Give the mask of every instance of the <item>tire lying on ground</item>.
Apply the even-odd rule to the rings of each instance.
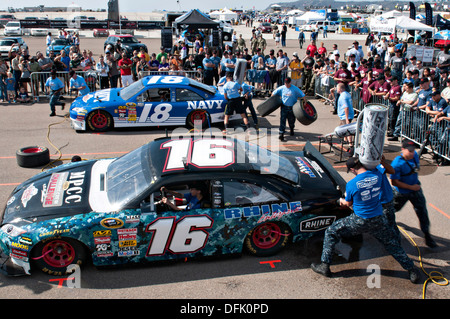
[[[50,157],[48,148],[39,146],[29,146],[20,149],[16,151],[16,155],[17,163],[20,167],[24,167],[29,168],[42,166],[48,164],[50,161]]]
[[[272,96],[257,107],[258,112],[260,116],[264,117],[270,114],[279,108],[282,104],[281,98],[278,96]]]
[[[305,125],[309,125],[313,123],[313,122],[317,120],[317,112],[314,106],[308,101],[304,104],[300,99],[293,107],[293,112],[295,117],[301,124]]]

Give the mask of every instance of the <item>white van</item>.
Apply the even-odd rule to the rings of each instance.
[[[4,31],[4,35],[7,36],[16,35],[20,36],[23,35],[23,31],[21,27],[21,25],[19,21],[9,21],[5,26]]]
[[[324,25],[328,26],[327,27],[327,31],[330,32],[336,32],[338,29],[339,25],[337,22],[325,20],[326,21],[318,21],[312,22],[304,26],[303,25],[303,30],[306,31],[310,31],[315,30],[316,32],[319,28],[319,30],[323,30]]]

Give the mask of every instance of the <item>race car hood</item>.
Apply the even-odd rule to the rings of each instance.
[[[81,97],[79,97],[73,102],[71,106],[71,110],[77,107],[89,107],[91,108],[96,107],[100,107],[108,105],[108,106],[114,103],[124,103],[124,100],[120,97],[119,93],[121,89],[119,88],[114,88],[112,89],[106,89],[93,92],[87,94]]]
[[[89,203],[89,187],[90,183],[92,166],[97,161],[84,161],[67,164],[47,171],[34,176],[17,187],[13,192],[7,203],[3,216],[2,224],[10,222],[16,218],[25,219],[39,217],[47,218],[49,216],[55,217],[76,215],[77,214],[90,212],[91,210]]]

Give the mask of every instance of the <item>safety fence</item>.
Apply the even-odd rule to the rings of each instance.
[[[402,106],[398,115],[401,125],[401,138],[405,138],[411,140],[421,146],[425,143],[425,149],[436,154],[438,156],[450,160],[450,141],[449,132],[450,122],[446,120],[439,121],[434,121],[434,117],[428,114],[422,109],[415,110],[404,106]],[[364,108],[366,104],[375,103],[386,105],[389,109],[389,122],[393,114],[393,107],[390,101],[382,96],[370,96],[370,93],[366,92],[363,94],[363,89],[349,86],[349,92],[352,96],[353,108],[357,113],[361,112]],[[335,103],[336,83],[323,81],[320,76],[316,76],[315,81],[315,95],[327,101],[331,104]],[[395,128],[391,127],[392,131]]]

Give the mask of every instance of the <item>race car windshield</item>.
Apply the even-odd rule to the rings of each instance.
[[[245,153],[247,159],[253,170],[258,171],[262,174],[272,174],[297,184],[299,183],[299,177],[293,164],[287,159],[256,144],[248,143],[237,139],[239,146],[237,149],[237,157],[241,159],[244,158],[238,153]]]
[[[145,87],[142,81],[143,80],[139,80],[124,88],[120,91],[120,97],[124,100],[128,100],[134,96],[141,91]]]
[[[107,187],[107,194],[110,205],[116,210],[120,210],[121,209],[147,189],[154,178],[151,173],[148,146],[146,145],[135,150],[115,160],[108,166],[106,183]]]

